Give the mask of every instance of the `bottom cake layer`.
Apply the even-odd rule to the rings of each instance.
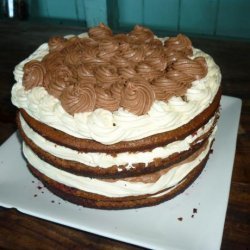
[[[82,191],[80,191],[74,188],[68,187],[53,180],[44,175],[32,166],[28,164],[28,166],[32,174],[40,180],[51,192],[65,200],[75,204],[90,208],[109,209],[127,209],[144,207],[156,205],[173,198],[187,189],[195,180],[200,174],[205,166],[208,159],[208,155],[195,169],[191,171],[187,177],[184,180],[174,187],[167,190],[162,194],[158,196],[157,194],[153,196],[148,197],[129,200],[110,201],[95,199],[86,198],[81,196]]]
[[[206,164],[213,140],[213,135],[207,141],[203,148],[189,159],[179,164],[172,167],[167,171],[156,181],[152,183],[132,182],[125,180],[104,180],[86,177],[78,176],[57,169],[45,162],[36,155],[32,151],[28,146],[24,144],[23,147],[24,154],[29,162],[28,166],[30,170],[36,177],[42,181],[47,188],[57,195],[64,199],[76,204],[88,207],[107,209],[122,209],[142,207],[155,205],[172,198],[185,190],[199,175]]]

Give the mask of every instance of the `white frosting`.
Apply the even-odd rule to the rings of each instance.
[[[214,133],[209,137],[209,142],[205,150],[201,152],[197,158],[190,162],[174,165],[167,173],[163,175],[154,183],[130,182],[122,180],[119,180],[115,182],[106,182],[99,179],[92,178],[80,176],[75,175],[56,168],[42,160],[23,142],[23,151],[25,156],[30,164],[34,167],[40,172],[46,176],[60,183],[70,187],[77,188],[77,189],[110,197],[119,197],[134,196],[148,194],[155,194],[160,191],[169,188],[173,187],[183,180],[205,157],[209,153],[210,145],[214,137]]]
[[[171,155],[175,153],[179,153],[184,151],[190,149],[190,144],[194,142],[198,138],[209,131],[213,125],[215,118],[216,117],[212,117],[205,126],[201,128],[193,135],[189,135],[183,140],[173,142],[163,147],[157,147],[151,151],[143,152],[130,153],[126,152],[117,154],[115,157],[109,154],[103,153],[87,153],[81,152],[59,145],[47,140],[34,131],[25,121],[20,114],[20,119],[22,128],[27,137],[32,141],[39,147],[45,151],[55,156],[65,160],[69,160],[78,162],[93,167],[97,167],[106,168],[110,167],[114,165],[128,165],[126,168],[128,169],[137,163],[145,163],[146,166],[156,158],[166,158]]]
[[[167,102],[159,101],[155,101],[150,110],[147,114],[140,116],[135,115],[121,108],[113,113],[103,109],[97,109],[93,112],[87,112],[76,114],[73,116],[69,115],[62,107],[59,100],[48,94],[46,90],[42,87],[36,87],[30,90],[26,91],[22,85],[23,71],[23,67],[25,63],[33,59],[40,60],[48,53],[48,43],[43,44],[28,58],[16,66],[14,73],[16,82],[12,89],[12,103],[18,107],[25,109],[28,114],[39,121],[78,138],[91,139],[107,145],[113,144],[122,141],[128,141],[140,139],[156,134],[172,130],[187,123],[200,113],[211,104],[219,87],[221,78],[220,70],[211,57],[198,49],[194,49],[194,57],[201,56],[205,57],[208,67],[208,73],[206,77],[200,80],[194,81],[191,88],[187,92],[186,96],[188,101],[186,102],[179,97],[173,97]],[[114,122],[117,126],[112,126]],[[80,36],[86,36],[85,33]]]

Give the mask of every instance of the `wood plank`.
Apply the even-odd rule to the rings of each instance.
[[[250,20],[249,16],[250,10],[250,1],[246,0],[237,0],[239,1],[231,0],[220,0],[218,15],[218,21],[216,31],[216,35],[223,36],[233,37],[246,38],[250,39]]]
[[[68,25],[84,25],[86,18],[85,11],[83,5],[83,0],[77,0],[73,1],[63,0],[59,1],[39,0],[35,1],[29,0],[26,2],[28,3],[29,19],[34,20],[42,21],[48,23],[54,23]]]
[[[145,25],[154,29],[161,29],[169,31],[176,31],[178,28],[179,6],[179,1],[173,0],[153,0],[155,1],[148,0],[144,0],[144,25]]]
[[[143,25],[144,21],[143,10],[143,4],[144,4],[143,0],[139,0],[133,1],[135,0],[118,0],[119,21],[119,27],[125,27],[127,28],[132,27],[136,24],[139,24]]]
[[[190,33],[208,35],[212,35],[214,32],[216,20],[217,6],[217,0],[183,0],[181,1],[180,14],[180,31],[182,32],[186,32]]]
[[[4,133],[0,133],[0,145],[10,137],[12,133],[14,133],[17,128],[17,127],[14,122],[1,122],[0,120],[0,131],[4,131]]]
[[[96,1],[90,0],[84,0],[84,4],[85,10],[87,27],[91,27],[96,26],[101,22],[105,24],[109,23],[108,22],[107,15],[107,9],[106,0],[100,0]]]
[[[56,250],[71,249],[88,249],[117,250],[121,249],[128,250],[136,250],[141,248],[128,244],[116,241],[110,239],[67,227],[23,214],[14,209],[7,210],[7,209],[0,208],[0,245],[1,249],[42,249],[51,250],[58,249]],[[13,228],[15,228],[15,232],[13,234]]]
[[[48,11],[49,17],[53,18],[62,19],[70,19],[77,20],[76,10],[75,1],[61,0],[59,1],[47,1]]]
[[[75,0],[76,7],[75,5],[76,11],[77,19],[80,25],[83,24],[81,25],[86,26],[86,11],[84,5],[84,0]]]
[[[35,1],[29,0],[26,2],[28,3],[28,7],[29,17],[31,20],[33,19],[37,20],[36,19],[48,18],[49,16],[47,1],[48,0],[39,0]]]

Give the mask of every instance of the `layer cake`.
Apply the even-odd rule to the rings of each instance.
[[[23,142],[23,152],[31,172],[39,179],[55,194],[71,202],[88,207],[108,209],[123,209],[156,205],[171,198],[184,191],[197,177],[205,167],[216,132],[221,94],[220,82],[221,76],[219,68],[210,56],[202,51],[193,47],[189,38],[181,34],[175,37],[159,38],[151,30],[137,25],[128,34],[114,34],[109,27],[101,24],[82,34],[51,38],[26,59],[16,66],[14,73],[16,82],[12,89],[12,101],[19,109],[17,116],[17,123]]]

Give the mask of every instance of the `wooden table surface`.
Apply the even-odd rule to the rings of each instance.
[[[223,94],[238,97],[243,101],[234,167],[231,186],[230,197],[226,217],[221,249],[250,249],[250,138],[250,42],[226,40],[219,40],[199,38],[192,38],[194,46],[199,48],[212,55],[221,68],[223,78],[222,82],[223,90]],[[0,206],[0,249],[7,249],[116,249],[141,249],[138,247],[67,227],[23,214],[15,209],[7,209]],[[46,41],[53,35],[79,34],[84,30],[78,27],[69,27],[52,25],[32,24],[27,22],[9,21],[0,21],[0,145],[16,130],[15,119],[16,108],[11,104],[10,97],[11,88],[14,82],[13,73],[14,66],[29,55],[37,46]]]

